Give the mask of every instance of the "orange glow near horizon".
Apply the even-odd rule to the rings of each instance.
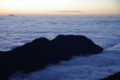
[[[120,0],[88,0],[90,1],[86,0],[0,0],[0,15],[7,15],[11,14],[18,15],[120,15]]]

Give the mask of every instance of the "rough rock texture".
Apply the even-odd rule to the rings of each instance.
[[[44,69],[47,64],[56,64],[62,60],[63,60],[67,61],[71,59],[71,56],[83,55],[87,55],[100,53],[104,50],[101,47],[95,44],[89,39],[84,36],[78,35],[77,36],[71,35],[60,35],[55,38],[56,39],[51,40],[51,41],[45,38],[40,38],[36,39],[29,43],[27,43],[24,45],[16,48],[10,51],[4,52],[0,51],[0,80],[7,80],[9,77],[11,75],[17,71],[21,71],[25,73],[27,73],[38,70]]]

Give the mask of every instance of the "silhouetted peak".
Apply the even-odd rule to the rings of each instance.
[[[78,35],[58,35],[57,37],[52,40],[51,41],[43,37],[41,38],[36,39],[31,42],[27,43],[22,46],[20,46],[10,51],[5,52],[1,52],[0,50],[0,61],[1,65],[0,72],[0,79],[3,80],[7,77],[7,78],[15,72],[18,71],[22,71],[26,73],[34,71],[41,69],[44,69],[47,64],[56,64],[63,60],[66,61],[70,60],[72,57],[70,56],[85,55],[96,54],[102,52],[103,50],[103,48],[93,43],[91,40],[84,36]]]

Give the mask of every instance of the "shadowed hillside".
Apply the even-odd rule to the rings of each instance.
[[[1,51],[0,54],[0,65],[1,63],[0,70],[0,79],[3,80],[7,80],[9,77],[11,75],[17,71],[21,71],[25,73],[27,73],[43,69],[49,64],[56,64],[63,60],[66,61],[70,60],[72,58],[71,56],[83,55],[85,56],[87,55],[100,53],[104,50],[101,47],[93,43],[94,42],[84,36],[79,35],[73,36],[75,35],[58,35],[55,39],[51,40],[51,41],[45,38],[40,38],[36,39],[29,43],[27,43],[24,45],[16,48],[10,51],[4,52]]]

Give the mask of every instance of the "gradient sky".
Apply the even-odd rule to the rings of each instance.
[[[120,15],[120,0],[0,0],[0,15],[16,14],[17,15]]]

